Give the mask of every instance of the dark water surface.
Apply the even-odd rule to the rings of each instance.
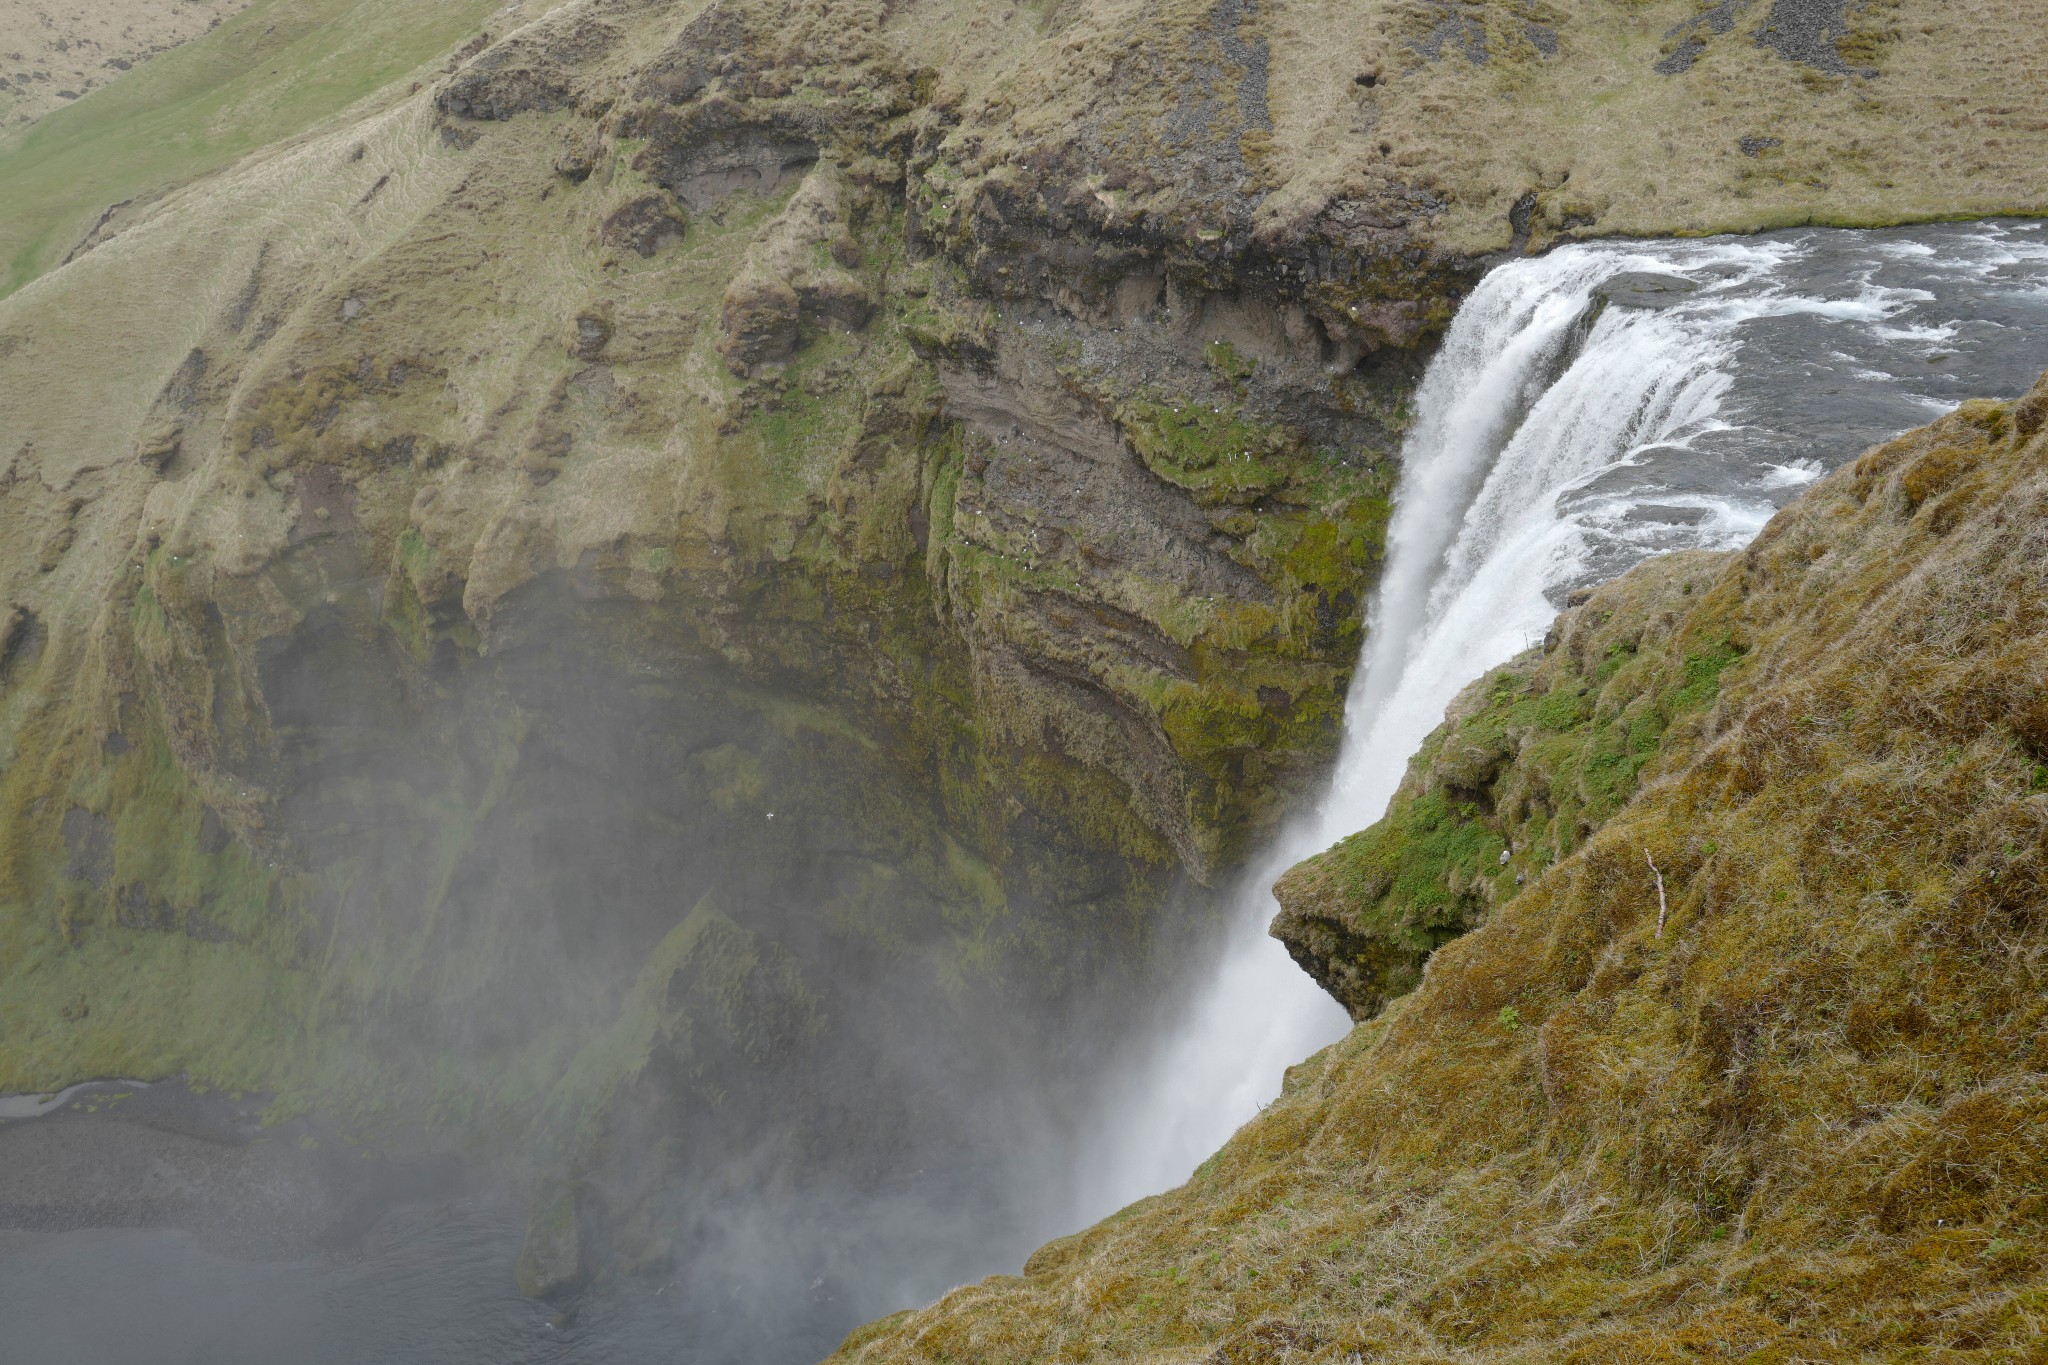
[[[523,1211],[509,1200],[468,1199],[392,1209],[347,1253],[272,1260],[210,1249],[198,1234],[171,1228],[93,1228],[53,1233],[0,1231],[0,1359],[12,1365],[545,1365],[658,1362],[815,1360],[830,1350],[851,1323],[794,1285],[790,1302],[770,1310],[754,1285],[698,1286],[696,1293],[656,1282],[584,1298],[571,1313],[517,1294],[512,1273],[524,1230]]]
[[[19,1365],[391,1365],[814,1361],[874,1310],[831,1283],[762,1273],[756,1260],[745,1274],[697,1264],[691,1281],[643,1277],[583,1294],[565,1306],[522,1298],[513,1277],[526,1226],[521,1202],[476,1169],[446,1158],[393,1159],[352,1146],[307,1119],[267,1129],[258,1121],[263,1097],[196,1093],[179,1083],[108,1082],[76,1087],[58,1096],[0,1098],[0,1363]]]

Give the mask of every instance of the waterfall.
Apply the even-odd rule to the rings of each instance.
[[[2048,253],[2026,225],[1981,224],[1919,233],[1811,233],[1690,242],[1585,244],[1496,267],[1462,305],[1418,392],[1364,654],[1351,692],[1339,761],[1324,800],[1295,820],[1250,870],[1228,940],[1203,990],[1112,1103],[1083,1202],[1094,1215],[1175,1184],[1278,1091],[1283,1069],[1343,1034],[1349,1021],[1264,932],[1278,908],[1268,888],[1284,869],[1381,818],[1413,755],[1462,687],[1540,639],[1571,587],[1612,577],[1651,552],[1746,545],[1781,504],[1830,465],[1978,390],[2022,392],[2031,374],[2031,349],[1996,337],[1949,352],[1966,326],[1939,310],[1956,305],[1982,320],[2031,297],[2048,323]],[[1887,282],[1902,263],[1926,276],[1937,257],[1943,292]],[[1981,368],[1931,379],[1927,357],[1963,356]],[[1802,425],[1808,397],[1850,392],[1857,406],[1820,404]]]

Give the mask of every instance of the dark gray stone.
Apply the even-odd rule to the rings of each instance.
[[[1437,22],[1430,32],[1413,45],[1415,51],[1432,62],[1442,60],[1449,48],[1457,48],[1473,65],[1485,65],[1489,59],[1487,35],[1483,23],[1471,15],[1449,5],[1440,5]]]
[[[1627,272],[1610,278],[1596,290],[1596,296],[1615,306],[1642,309],[1659,309],[1671,306],[1696,291],[1698,287],[1694,282],[1677,276],[1645,272]]]
[[[1698,15],[1673,26],[1664,35],[1667,41],[1685,35],[1674,50],[1653,68],[1658,74],[1673,75],[1689,70],[1705,49],[1707,36],[1728,33],[1741,12],[1749,7],[1753,0],[1723,0]]]
[[[1847,32],[1844,14],[1846,0],[1774,0],[1771,11],[1757,35],[1757,43],[1772,50],[1782,57],[1808,65],[1826,73],[1840,75],[1857,74],[1843,61],[1836,44]]]

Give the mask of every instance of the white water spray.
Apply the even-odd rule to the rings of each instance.
[[[1327,797],[1291,825],[1252,869],[1231,936],[1205,989],[1113,1105],[1083,1200],[1090,1217],[1176,1183],[1277,1092],[1284,1069],[1345,1032],[1347,1018],[1264,931],[1278,908],[1268,888],[1283,870],[1382,817],[1411,757],[1462,687],[1540,639],[1570,586],[1612,576],[1650,553],[1681,548],[1735,548],[1751,540],[1790,491],[1819,477],[1820,464],[1786,455],[1797,434],[1735,425],[1727,402],[1748,328],[1765,319],[1793,320],[1800,354],[1834,345],[1858,351],[1850,371],[1873,400],[1925,401],[1903,384],[1925,380],[1925,357],[1899,349],[1942,330],[1885,325],[1935,300],[1935,294],[1875,284],[1881,260],[1900,260],[1897,242],[1864,233],[1578,246],[1496,268],[1462,306],[1417,395],[1381,580],[1369,613],[1369,642],[1347,706],[1347,730]],[[1602,285],[1629,271],[1682,277],[1695,287],[1656,308],[1597,305]],[[2011,235],[1993,225],[1947,243],[1943,258],[1978,276],[2015,256]],[[1872,355],[1899,359],[1898,375],[1870,367]]]

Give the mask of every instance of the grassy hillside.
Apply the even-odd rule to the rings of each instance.
[[[2039,168],[2048,132],[2039,103],[2048,42],[2037,7],[2008,0],[1434,0],[1290,0],[1253,6],[1198,0],[1093,0],[1044,8],[925,2],[892,21],[909,52],[941,73],[940,99],[957,90],[961,169],[982,184],[1033,182],[1058,165],[1087,180],[1097,202],[1077,209],[1129,231],[1163,224],[1188,235],[1220,233],[1241,212],[1257,241],[1272,241],[1319,217],[1361,240],[1404,228],[1452,250],[1485,251],[1579,235],[1706,233],[1808,223],[1865,224],[2043,209]]]
[[[1750,550],[1673,574],[1653,563],[1608,586],[1561,621],[1556,660],[1534,654],[1478,687],[1411,777],[1410,797],[1428,787],[1427,765],[1463,745],[1492,746],[1512,694],[1536,678],[1575,703],[1526,724],[1482,792],[1501,796],[1555,778],[1556,812],[1597,810],[1584,780],[1617,714],[1601,690],[1631,667],[1641,680],[1683,680],[1694,657],[1724,658],[1704,707],[1666,706],[1668,725],[1628,774],[1642,788],[1469,935],[1437,952],[1419,989],[1291,1074],[1286,1094],[1187,1183],[1034,1255],[1023,1276],[993,1279],[855,1335],[844,1361],[1432,1362],[2039,1361],[2048,1317],[2048,1077],[2043,1070],[2048,881],[2048,379],[2018,404],[1979,403],[1864,455],[1779,515]],[[1492,817],[1472,798],[1448,817],[1476,828]]]
[[[1863,0],[1844,6],[1736,0],[1704,14],[1695,0],[1551,0],[1547,3],[1310,0],[1277,8],[1119,0],[1046,8],[970,0],[926,0],[876,17],[855,4],[812,3],[772,21],[778,45],[803,53],[806,35],[876,27],[870,46],[930,75],[929,91],[949,123],[942,209],[970,208],[979,191],[1068,177],[1089,187],[1080,212],[1103,223],[1215,241],[1239,218],[1262,239],[1301,230],[1316,218],[1362,240],[1404,229],[1450,251],[1482,251],[1574,233],[1696,233],[1810,222],[1873,223],[2039,210],[2048,125],[2030,100],[2048,56],[2048,34],[2022,0]],[[290,137],[453,49],[491,14],[487,0],[260,0],[218,28],[45,118],[0,154],[0,296],[63,259],[106,210]],[[1322,300],[1331,309],[1361,302],[1349,293]],[[1136,33],[1157,35],[1152,50],[1131,46]]]
[[[192,39],[246,6],[248,0],[96,0],[90,5],[54,9],[40,0],[0,0],[0,145],[13,141],[40,117],[104,85],[151,58]]]
[[[246,10],[199,38],[39,121],[21,141],[0,149],[0,297],[12,292],[63,259],[110,206],[152,194],[222,166],[241,155],[294,136],[456,47],[497,6],[489,0],[444,0],[422,5],[399,0],[258,0]]]

